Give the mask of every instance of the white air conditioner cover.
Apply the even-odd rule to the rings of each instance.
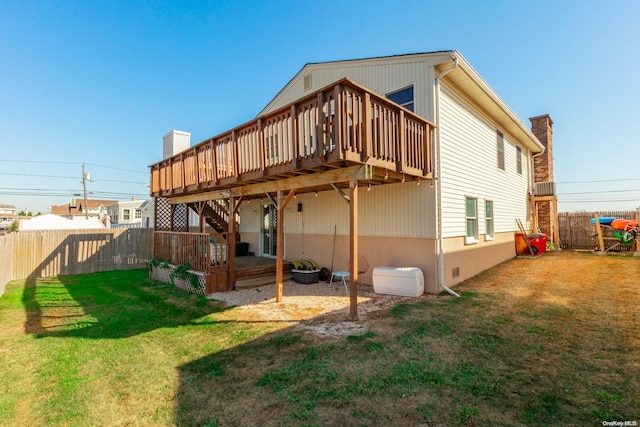
[[[411,267],[406,267],[402,268],[394,267],[376,267],[373,271],[373,286],[376,293],[401,296],[416,297],[424,294],[424,276],[421,268]]]

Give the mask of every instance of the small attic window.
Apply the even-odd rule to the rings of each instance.
[[[303,81],[303,87],[304,91],[307,91],[311,89],[312,87],[312,74],[308,74],[304,76]]]
[[[413,85],[401,89],[387,94],[386,93],[386,98],[404,107],[413,112],[414,112],[414,89]]]

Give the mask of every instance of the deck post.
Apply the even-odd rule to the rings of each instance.
[[[287,197],[283,199],[283,191],[277,191],[276,203],[277,213],[277,221],[276,266],[276,302],[282,302],[283,287],[284,249],[284,217],[285,209],[290,201],[292,200],[295,194],[295,189],[291,189],[288,194]]]
[[[350,181],[350,263],[349,267],[350,277],[350,285],[349,289],[350,299],[350,316],[351,320],[357,320],[357,294],[358,272],[358,181]]]
[[[228,238],[227,259],[229,272],[228,279],[229,280],[228,289],[232,290],[235,284],[236,270],[235,266],[236,262],[235,249],[236,251],[237,226],[235,218],[244,198],[241,196],[236,202],[234,198],[229,198],[229,211],[230,233]]]
[[[283,286],[283,250],[284,232],[283,227],[284,223],[283,219],[284,213],[284,209],[281,209],[282,201],[282,191],[277,191],[276,203],[277,213],[277,221],[276,264],[276,302],[278,303],[282,302]]]

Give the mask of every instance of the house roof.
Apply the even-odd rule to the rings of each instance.
[[[6,204],[0,204],[0,209],[9,209],[16,210],[15,206],[14,205]]]
[[[84,199],[77,199],[75,207],[71,207],[70,204],[58,205],[51,206],[50,210],[52,214],[61,215],[84,215],[84,210],[81,209],[84,203]],[[87,209],[96,209],[101,206],[105,207],[119,202],[116,200],[109,200],[91,199],[87,199]]]
[[[43,214],[33,218],[20,220],[19,230],[42,230],[65,229],[103,229],[106,227],[97,218],[81,219],[71,219],[52,214]]]
[[[258,115],[262,115],[272,107],[294,83],[299,77],[314,69],[337,64],[346,66],[369,62],[373,63],[395,61],[413,61],[428,58],[432,60],[440,61],[436,67],[436,73],[441,72],[454,64],[457,57],[457,67],[447,73],[443,79],[460,91],[478,107],[486,112],[488,116],[493,118],[500,128],[520,141],[534,153],[542,152],[544,148],[531,131],[481,77],[458,51],[454,50],[426,52],[335,61],[308,63],[285,85]]]
[[[475,103],[499,124],[501,128],[515,137],[526,145],[534,154],[544,151],[544,147],[533,133],[493,90],[459,52],[454,51],[450,59],[437,67],[441,71],[454,64],[456,58],[458,66],[448,73],[444,78],[460,91],[470,97],[473,102]]]

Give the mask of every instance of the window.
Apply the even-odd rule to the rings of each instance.
[[[490,240],[494,238],[494,229],[493,206],[493,202],[486,200],[485,203],[485,210],[486,232],[486,240]]]
[[[131,217],[130,216],[131,212],[130,209],[126,208],[128,209],[123,209],[123,213],[122,218],[123,221],[130,221]]]
[[[475,243],[478,239],[478,227],[477,204],[477,199],[468,197],[465,199],[466,207],[466,243]]]
[[[139,209],[135,209],[135,217],[136,219],[140,219],[142,218],[141,214],[141,210]]]
[[[516,149],[516,153],[517,173],[521,175],[522,175],[522,148],[519,146],[517,146]]]
[[[499,169],[504,170],[505,170],[505,166],[504,145],[504,136],[502,132],[498,131],[497,132],[497,164]]]
[[[414,90],[413,85],[387,94],[386,98],[392,101],[413,112],[414,112]]]

